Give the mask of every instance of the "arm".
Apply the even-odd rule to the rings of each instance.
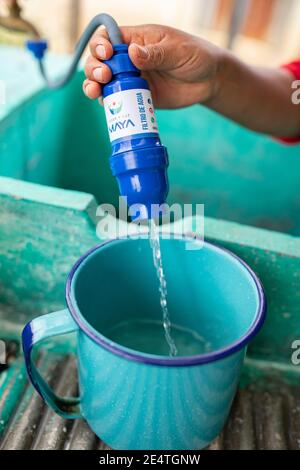
[[[292,82],[296,79],[287,69],[274,69],[251,67],[242,62],[224,50],[223,64],[220,68],[218,92],[207,101],[207,106],[244,126],[256,131],[280,137],[300,137],[300,106],[292,103]]]

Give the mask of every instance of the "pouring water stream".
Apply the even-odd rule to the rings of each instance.
[[[167,343],[169,347],[169,355],[173,357],[177,356],[178,352],[174,341],[172,337],[172,333],[171,328],[172,328],[170,316],[168,308],[167,299],[167,285],[164,273],[161,253],[160,244],[159,233],[159,229],[157,228],[154,220],[150,218],[149,223],[149,234],[150,244],[152,251],[154,264],[159,282],[160,302],[161,307],[163,315],[163,325],[165,334],[165,338]]]

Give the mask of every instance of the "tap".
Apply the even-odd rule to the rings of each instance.
[[[12,31],[26,33],[35,39],[40,39],[41,35],[35,26],[30,22],[26,20],[22,17],[22,9],[19,4],[19,0],[5,0],[7,6],[8,12],[8,16],[0,16],[0,26]]]

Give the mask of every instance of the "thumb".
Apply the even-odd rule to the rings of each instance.
[[[155,69],[159,70],[163,70],[168,68],[166,49],[160,44],[142,46],[134,43],[129,46],[129,55],[131,59],[135,66],[141,70],[151,70]]]

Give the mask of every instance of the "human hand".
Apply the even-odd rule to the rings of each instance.
[[[143,26],[125,27],[121,28],[122,35],[125,43],[129,45],[129,55],[134,65],[142,71],[142,76],[148,81],[153,97],[155,107],[173,109],[191,105],[197,103],[204,103],[213,98],[217,94],[219,86],[219,71],[222,61],[222,50],[205,40],[170,27],[154,25],[141,25]],[[85,72],[87,78],[84,82],[83,89],[86,95],[92,99],[101,98],[103,84],[108,83],[111,79],[111,72],[109,67],[101,61],[111,58],[113,49],[105,30],[98,30],[90,41],[90,50],[91,54],[86,61]]]

